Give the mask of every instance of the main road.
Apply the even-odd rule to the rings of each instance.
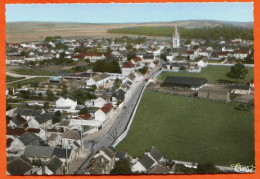
[[[161,69],[161,65],[160,64],[155,70],[142,80],[140,81],[138,85],[131,94],[131,95],[125,105],[126,106],[115,121],[113,125],[107,133],[101,137],[93,140],[87,140],[83,141],[84,147],[90,149],[92,153],[88,159],[86,161],[79,169],[75,174],[84,174],[84,170],[88,165],[90,161],[93,157],[96,152],[101,148],[106,146],[110,146],[124,131],[127,125],[136,106],[137,102],[141,95],[142,91],[144,87],[147,82],[148,81],[144,79],[150,79],[155,73]]]

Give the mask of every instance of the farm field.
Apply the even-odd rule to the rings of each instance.
[[[226,66],[207,66],[206,68],[202,69],[203,70],[199,73],[181,72],[165,72],[161,73],[158,77],[158,79],[164,81],[167,76],[176,76],[195,77],[201,77],[205,78],[211,83],[217,83],[220,81],[231,81],[235,82],[235,80],[228,77],[225,75],[230,71],[230,67]],[[238,83],[245,83],[249,82],[254,79],[254,68],[252,67],[246,67],[247,71],[248,69],[248,73],[245,78],[246,79],[240,80],[238,80]]]
[[[192,98],[145,92],[138,107],[135,117],[129,132],[125,139],[116,147],[117,150],[126,151],[131,155],[141,157],[145,150],[150,150],[153,145],[168,158],[176,160],[204,163],[205,162],[212,162],[217,165],[222,165],[229,166],[232,164],[240,163],[242,165],[254,165],[254,112],[253,108],[248,111],[239,111],[235,109],[239,104],[212,101],[201,99]]]

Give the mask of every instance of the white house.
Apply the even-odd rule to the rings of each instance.
[[[90,78],[90,79],[86,81],[87,83],[87,87],[92,87],[90,86],[96,85],[98,87],[104,86],[106,84],[110,82],[109,76],[105,73],[101,73],[103,74],[95,75],[95,76]]]
[[[45,128],[52,124],[52,118],[54,117],[54,113],[46,113],[39,115],[34,118],[31,118],[28,122],[28,127],[31,128]]]
[[[131,171],[134,172],[145,172],[156,165],[158,163],[156,162],[150,157],[146,154],[144,156],[131,167]]]
[[[152,69],[155,68],[155,64],[152,62],[147,66]]]
[[[247,50],[235,50],[234,53],[234,57],[237,59],[243,59],[247,57],[247,56],[250,52]]]
[[[87,107],[96,107],[100,108],[104,106],[106,104],[106,100],[102,99],[104,98],[99,97],[96,99],[94,99],[86,101],[85,104]]]
[[[71,112],[76,112],[77,101],[71,100],[73,99],[65,98],[67,99],[60,97],[56,102],[56,106],[54,110],[55,112],[58,111],[64,112],[62,111]]]
[[[207,67],[208,63],[207,61],[200,60],[197,64],[198,66],[202,68]]]
[[[107,104],[100,109],[94,113],[95,119],[95,121],[99,121],[102,122],[102,127],[108,122],[112,119],[114,111],[113,105],[110,103]]]
[[[124,64],[122,66],[122,73],[123,75],[127,75],[135,71],[135,65],[131,62],[124,62]]]

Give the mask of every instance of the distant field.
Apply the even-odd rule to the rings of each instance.
[[[7,75],[6,76],[6,83],[15,81],[20,80],[25,78],[23,77],[14,77]]]
[[[29,69],[22,68],[18,69],[15,69],[14,72],[21,75],[31,75],[46,76],[52,76],[57,74],[58,73],[43,70],[37,69]]]
[[[40,82],[45,81],[49,79],[48,77],[35,77],[37,78],[33,78],[25,80],[19,82],[15,82],[7,85],[7,88],[17,88],[27,85],[29,85],[34,82]]]
[[[205,78],[211,83],[218,83],[218,80],[222,80],[235,81],[235,80],[228,77],[226,75],[230,70],[231,67],[221,66],[209,66],[205,68],[199,73],[195,73],[181,72],[165,72],[161,73],[158,77],[158,79],[163,81],[167,76],[177,76],[194,77],[201,77]],[[245,83],[250,82],[253,78],[254,80],[254,68],[250,67],[247,67],[248,71],[248,73],[245,78],[244,80],[238,80],[239,83]]]
[[[98,37],[99,38],[106,37],[108,38],[122,36],[119,34],[113,34],[106,32],[110,29],[124,28],[133,27],[140,27],[146,26],[144,27],[159,26],[174,26],[176,25],[188,28],[214,27],[226,24],[232,24],[238,26],[252,27],[253,23],[242,23],[211,21],[195,21],[191,20],[189,21],[163,22],[145,23],[126,23],[104,24],[92,23],[94,24],[86,23],[66,23],[44,22],[12,22],[6,24],[6,41],[10,43],[13,42],[19,42],[42,41],[47,36],[54,36],[58,35],[63,37],[72,39],[75,38]]]
[[[131,155],[136,156],[142,156],[144,151],[150,149],[153,145],[168,158],[176,160],[195,162],[201,163],[211,161],[216,164],[229,166],[232,164],[240,163],[242,165],[250,165],[254,164],[254,113],[252,108],[250,111],[240,111],[233,109],[238,105],[229,103],[211,101],[200,99],[145,92],[143,96],[135,117],[129,132],[125,139],[116,147],[117,150],[126,151]]]

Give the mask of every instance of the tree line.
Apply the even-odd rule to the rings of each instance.
[[[108,62],[104,60],[100,60],[98,61],[94,63],[93,62],[93,66],[92,70],[95,72],[101,72],[116,73],[121,73],[121,69],[118,62],[115,60],[110,61]]]
[[[213,40],[217,40],[221,38],[228,40],[239,38],[247,40],[253,40],[253,29],[244,28],[240,27],[224,26],[223,27],[205,28],[207,27],[201,28],[194,28],[190,29],[182,27],[179,27],[178,30],[181,37],[187,39],[192,39],[192,38],[196,39]],[[135,27],[127,28],[109,29],[107,33],[127,34],[141,35],[154,36],[160,36],[171,37],[173,34],[175,27],[168,27],[170,26],[161,27],[155,26],[157,27]]]

